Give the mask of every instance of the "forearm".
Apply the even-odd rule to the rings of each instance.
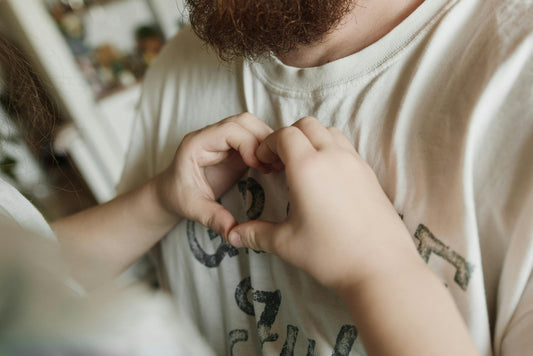
[[[76,277],[86,284],[88,279],[90,284],[98,283],[99,275],[90,270],[106,264],[105,270],[100,275],[105,277],[117,275],[146,252],[183,217],[196,221],[208,227],[221,236],[226,237],[231,228],[238,223],[232,214],[215,200],[230,188],[249,166],[265,171],[270,170],[260,163],[255,155],[258,144],[271,133],[272,129],[256,117],[245,112],[225,119],[217,123],[186,135],[180,144],[173,160],[166,170],[142,186],[107,203],[53,223],[52,227],[70,256]],[[88,261],[80,264],[79,259]]]
[[[341,293],[349,308],[354,319],[368,354],[384,356],[389,355],[399,356],[404,355],[479,355],[471,339],[465,324],[446,288],[421,260],[415,257],[397,262],[389,261],[384,269],[357,285],[345,289]]]
[[[157,193],[156,184],[157,176],[141,186],[106,203],[56,221],[50,225],[67,252],[67,257],[73,266],[74,273],[82,282],[91,284],[98,283],[95,279],[103,279],[116,276],[124,270],[147,251],[181,219],[176,215],[170,213],[161,206]],[[106,276],[93,276],[99,273]],[[93,270],[103,270],[98,273]]]

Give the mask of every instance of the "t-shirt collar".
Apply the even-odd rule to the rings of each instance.
[[[390,32],[374,43],[351,55],[320,66],[308,68],[299,68],[286,65],[273,55],[256,61],[247,63],[255,75],[268,86],[276,90],[299,92],[319,91],[340,85],[372,74],[379,69],[388,65],[413,42],[429,29],[438,18],[459,0],[426,0],[416,10]]]

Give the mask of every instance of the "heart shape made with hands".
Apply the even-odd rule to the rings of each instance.
[[[260,250],[270,250],[270,246],[260,246],[249,239],[245,242],[240,238],[245,225],[248,232],[253,233],[252,226],[265,226],[267,222],[256,220],[239,225],[234,216],[216,200],[229,189],[248,168],[254,168],[265,174],[286,170],[288,188],[295,187],[288,198],[299,201],[308,199],[322,190],[321,182],[309,191],[305,190],[314,185],[306,184],[322,172],[328,172],[337,168],[336,164],[328,162],[338,154],[352,160],[357,155],[352,145],[340,131],[334,128],[325,128],[316,118],[308,117],[299,120],[290,126],[274,131],[262,121],[251,114],[243,113],[226,119],[185,136],[177,152],[171,172],[171,181],[175,191],[163,196],[170,197],[179,197],[177,202],[167,204],[182,216],[198,222],[214,231],[236,247],[250,247]],[[318,170],[312,167],[317,164],[322,169]],[[278,224],[291,223],[287,220]],[[310,174],[305,173],[311,167]],[[290,174],[294,172],[301,172],[301,174]],[[306,206],[303,202],[297,206]]]

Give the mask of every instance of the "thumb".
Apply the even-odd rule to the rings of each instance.
[[[199,205],[197,211],[191,213],[191,218],[196,221],[209,228],[224,238],[227,238],[229,232],[237,223],[237,222],[233,215],[220,204],[214,201],[206,199]]]
[[[254,221],[249,221],[236,226],[231,230],[228,239],[229,243],[235,247],[239,248],[242,247],[247,247],[252,249],[271,253],[275,253],[275,241],[278,236],[278,224],[270,222],[258,220],[252,220]]]

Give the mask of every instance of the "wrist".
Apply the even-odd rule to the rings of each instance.
[[[356,301],[364,296],[367,291],[375,290],[376,286],[383,290],[390,289],[390,292],[394,292],[393,288],[398,284],[390,282],[405,279],[426,278],[428,272],[431,273],[424,262],[420,257],[411,241],[407,243],[392,244],[385,249],[382,246],[379,252],[374,253],[368,252],[367,257],[363,263],[358,263],[356,268],[352,268],[342,282],[337,285],[335,289],[344,300]]]
[[[347,285],[338,292],[346,304],[357,327],[363,343],[369,355],[411,355],[415,354],[446,355],[479,355],[470,337],[468,329],[449,292],[441,281],[427,266],[420,257],[395,261],[380,269],[366,275],[356,283]]]
[[[166,182],[162,172],[147,182],[147,187],[149,198],[152,202],[153,215],[157,217],[163,224],[176,224],[181,218],[181,216],[176,209],[172,205],[168,197],[174,194],[169,192],[165,187]]]

